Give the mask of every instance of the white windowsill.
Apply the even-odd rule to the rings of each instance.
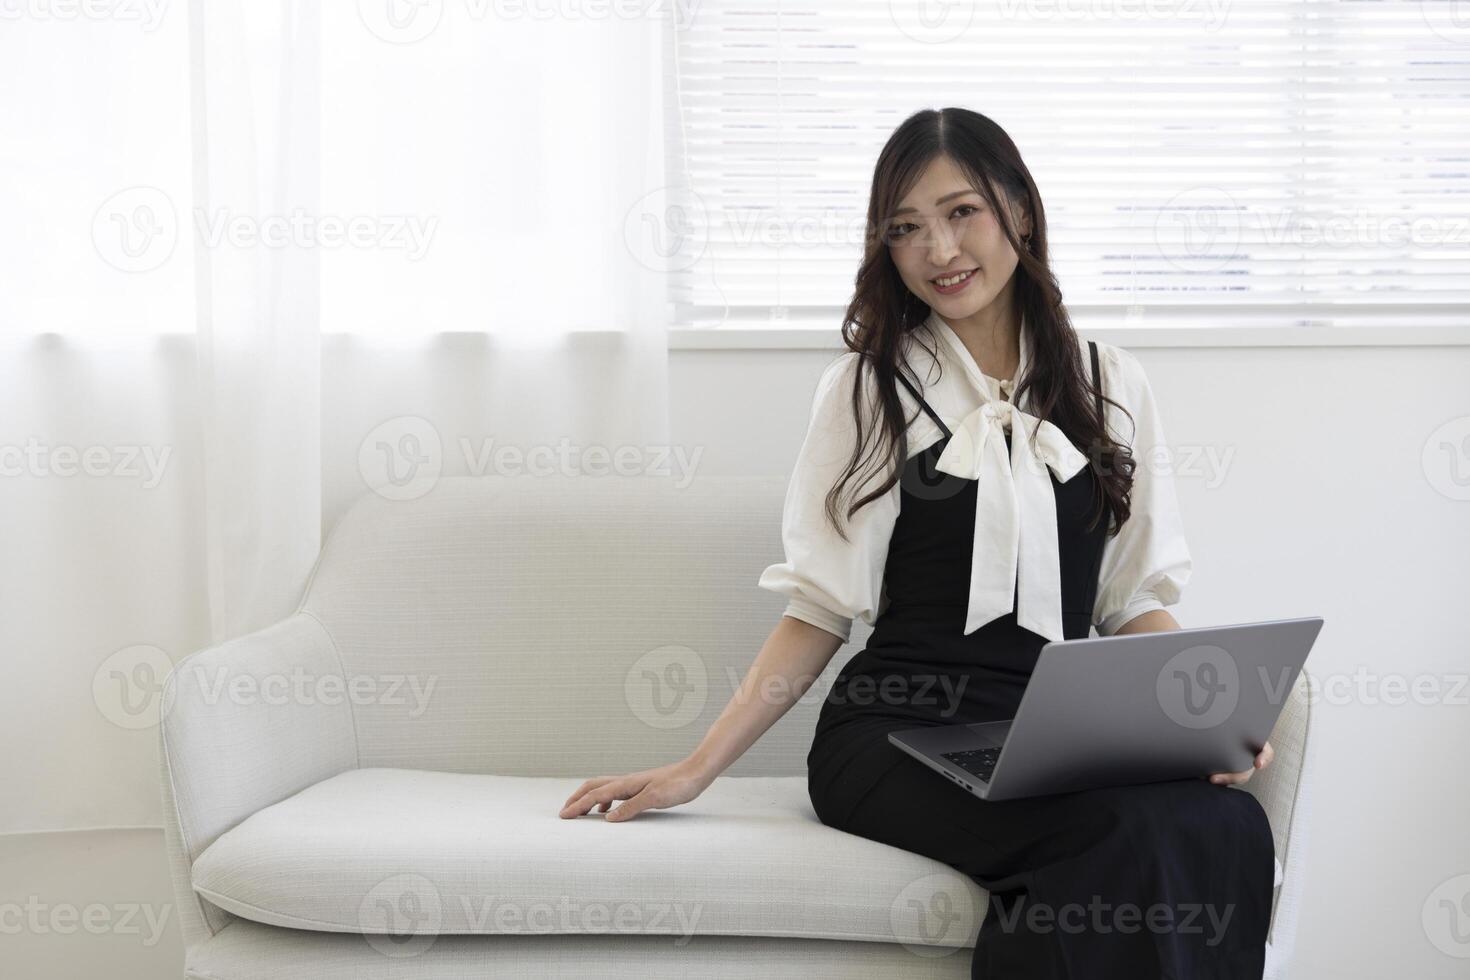
[[[1193,327],[1100,325],[1092,327],[1078,326],[1079,335],[1127,348],[1290,347],[1470,347],[1470,321],[1460,323],[1406,323],[1398,325],[1346,325],[1328,326],[1272,325],[1204,326]],[[844,349],[838,327],[808,323],[779,326],[729,326],[668,329],[667,345],[670,350],[826,350],[836,352]],[[195,335],[187,330],[52,331],[0,335],[0,350],[79,346],[88,347],[136,346],[139,342],[186,346],[194,343]],[[490,335],[484,330],[452,330],[392,335],[326,330],[320,335],[325,342],[338,344],[362,341],[417,347],[449,342],[483,344]],[[592,340],[617,336],[613,329],[571,330],[571,336]]]
[[[1470,346],[1470,323],[1462,325],[1441,325],[1290,327],[1178,327],[1156,326],[1077,328],[1080,336],[1131,349],[1154,347],[1296,347],[1335,346]],[[842,350],[843,345],[838,328],[790,326],[786,327],[736,327],[671,329],[668,333],[669,350],[766,349],[799,349]]]

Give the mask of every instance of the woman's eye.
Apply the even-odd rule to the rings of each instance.
[[[907,236],[913,228],[918,227],[911,222],[889,227],[887,234],[887,240],[891,242],[899,240]],[[979,206],[967,204],[959,206],[951,213],[951,217],[968,217],[970,213],[976,213],[983,209]]]

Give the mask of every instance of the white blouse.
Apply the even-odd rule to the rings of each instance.
[[[1023,321],[1015,384],[984,376],[953,327],[932,311],[920,329],[928,331],[925,345],[906,337],[904,355],[916,372],[924,398],[954,434],[935,466],[941,471],[979,481],[965,635],[1014,610],[1020,625],[1050,640],[1063,640],[1054,492],[1048,470],[1064,483],[1081,471],[1087,461],[1058,428],[1008,401],[1031,362],[1030,340]],[[809,424],[784,500],[782,536],[786,559],[763,570],[757,586],[789,596],[784,614],[822,628],[847,641],[854,617],[872,626],[888,604],[884,572],[890,539],[900,507],[900,483],[845,521],[846,541],[826,522],[825,497],[850,458],[857,437],[849,401],[859,354],[848,350],[827,366],[816,387]],[[1117,535],[1105,538],[1092,621],[1101,636],[1111,635],[1136,616],[1177,602],[1192,570],[1178,505],[1158,408],[1142,366],[1129,351],[1098,341],[1104,395],[1127,406],[1134,424],[1114,404],[1104,404],[1112,440],[1131,447],[1135,462],[1130,517]],[[945,437],[902,385],[898,390],[906,415],[918,413],[908,429],[908,456],[912,457]],[[875,418],[871,373],[865,374],[866,422]],[[1022,425],[1027,438],[1013,438],[1008,452],[1003,433]],[[941,373],[925,346],[935,348],[944,363]],[[860,496],[880,484],[876,475],[861,487]],[[1084,344],[1084,370],[1091,371]]]

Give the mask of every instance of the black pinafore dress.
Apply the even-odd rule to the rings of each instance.
[[[977,881],[991,896],[972,957],[971,977],[1256,980],[1262,976],[1273,892],[1274,845],[1265,811],[1249,792],[1197,778],[990,802],[957,787],[888,742],[887,732],[922,726],[1012,719],[1045,639],[1019,626],[1014,611],[964,635],[978,484],[935,469],[951,433],[918,392],[908,388],[945,435],[941,441],[908,459],[901,477],[901,501],[884,570],[888,601],[865,647],[842,667],[823,703],[807,760],[809,797],[820,820],[828,826],[940,860]],[[1107,520],[1087,529],[1096,480],[1089,466],[1064,484],[1052,476],[1056,502],[1064,634],[1068,639],[1088,637]],[[1090,343],[1093,375],[1098,376],[1097,349]]]

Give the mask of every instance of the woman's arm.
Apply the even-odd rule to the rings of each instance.
[[[687,758],[662,767],[614,777],[599,777],[587,780],[572,793],[558,814],[564,818],[579,817],[597,807],[610,822],[629,819],[646,809],[672,807],[694,799],[768,730],[813,684],[844,641],[832,632],[788,616],[783,616],[764,644],[735,694],[694,751]],[[627,801],[608,813],[614,800]]]
[[[1155,609],[1140,615],[1130,620],[1117,630],[1117,634],[1155,632],[1181,629],[1180,625],[1168,611],[1163,609]]]
[[[765,568],[756,585],[787,597],[787,606],[738,689],[697,748],[684,759],[659,768],[618,776],[589,779],[576,789],[559,813],[563,817],[579,817],[597,806],[610,821],[628,819],[645,809],[670,807],[692,800],[757,740],[811,686],[849,636],[854,618],[874,625],[883,600],[884,565],[899,506],[900,482],[849,517],[844,534],[838,534],[825,513],[825,498],[857,448],[858,436],[850,399],[859,380],[867,386],[860,400],[869,416],[875,418],[877,401],[871,371],[864,372],[861,354],[849,350],[831,362],[818,380],[806,432],[782,504],[782,543],[785,559]],[[614,800],[627,801],[609,813]]]
[[[735,694],[689,758],[709,782],[736,760],[810,688],[842,645],[842,640],[829,631],[789,616],[782,616]]]

